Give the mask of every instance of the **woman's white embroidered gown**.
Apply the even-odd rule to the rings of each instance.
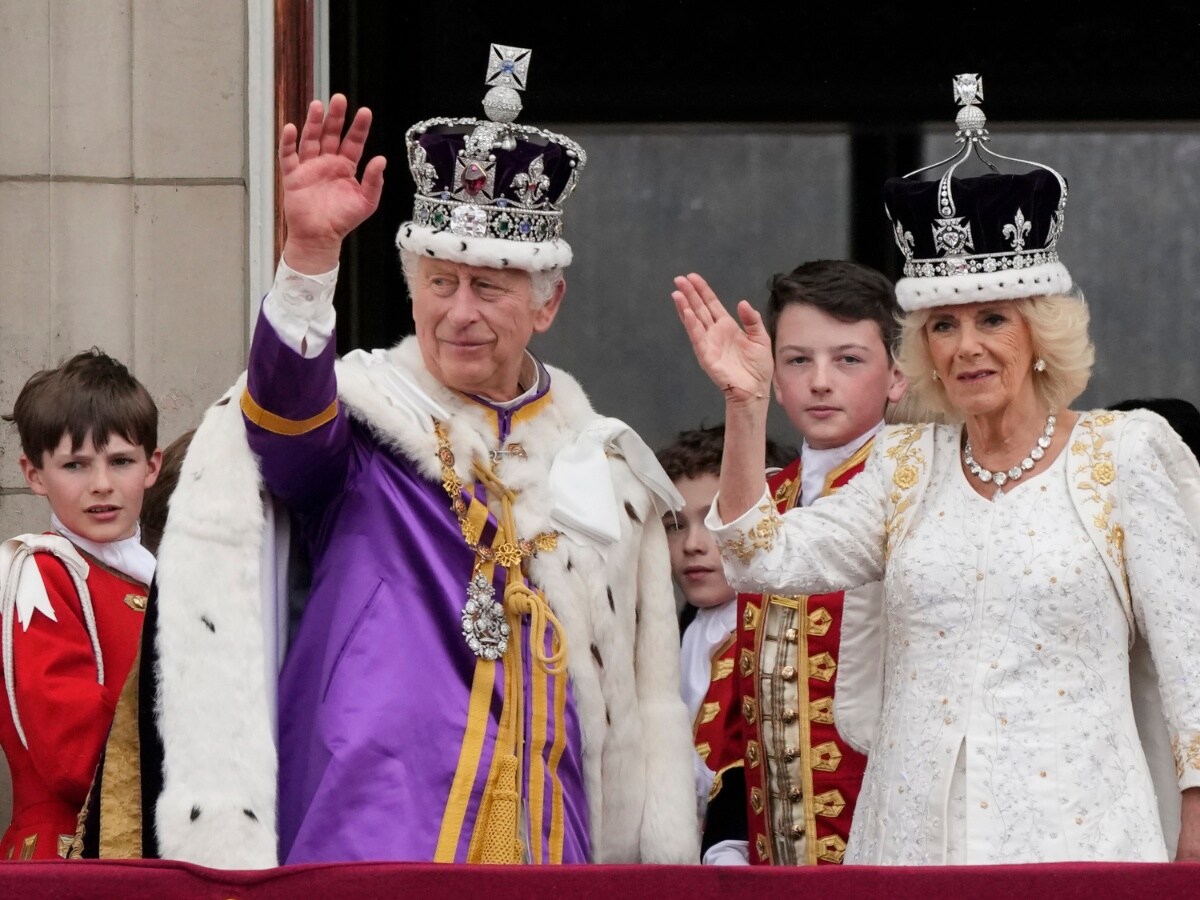
[[[1133,716],[1129,672],[1130,620],[1094,540],[1080,519],[1070,492],[1088,472],[1068,447],[1048,468],[990,501],[974,492],[960,466],[958,427],[939,426],[927,470],[928,485],[904,538],[885,560],[884,524],[888,509],[882,458],[895,440],[880,440],[865,472],[838,495],[783,517],[773,535],[749,552],[747,538],[773,531],[761,506],[719,530],[730,582],[742,590],[771,585],[782,593],[823,591],[883,577],[887,627],[882,707],[846,856],[846,863],[933,864],[1108,860],[1166,861],[1167,856],[1155,793]],[[1181,788],[1200,784],[1200,545],[1154,448],[1175,438],[1162,419],[1129,423],[1117,458],[1126,566],[1139,630],[1148,636],[1157,665],[1169,729],[1177,744]]]

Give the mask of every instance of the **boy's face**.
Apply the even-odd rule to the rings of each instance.
[[[33,493],[47,497],[52,510],[66,527],[79,536],[98,543],[106,543],[132,537],[136,532],[145,490],[156,481],[161,462],[161,450],[156,449],[148,459],[143,447],[131,443],[119,435],[111,434],[103,451],[97,451],[90,433],[74,452],[69,434],[64,434],[56,448],[45,453],[39,467],[23,455],[19,460],[26,480]]]
[[[815,449],[831,449],[845,445],[874,427],[883,417],[886,403],[900,400],[907,384],[896,366],[890,360],[877,323],[869,319],[846,323],[808,304],[792,304],[784,308],[776,324],[774,386],[775,397],[808,445]]]
[[[675,480],[674,484],[685,500],[684,508],[673,516],[669,512],[663,519],[667,532],[672,574],[689,605],[704,609],[717,606],[733,598],[735,593],[725,579],[721,558],[713,537],[703,523],[718,489],[718,475],[704,474],[694,478],[682,478]]]

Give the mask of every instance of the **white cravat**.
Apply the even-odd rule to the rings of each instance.
[[[711,683],[713,655],[737,627],[737,603],[735,594],[731,599],[717,606],[698,610],[694,619],[685,630],[681,645],[681,694],[689,713],[689,720],[694,721]]]
[[[881,420],[878,424],[847,444],[835,448],[822,450],[814,449],[805,444],[801,447],[801,476],[802,480],[801,499],[801,506],[809,506],[824,493],[826,479],[830,472],[847,460],[869,440],[875,436],[885,423]]]
[[[149,585],[154,574],[155,566],[155,557],[140,541],[140,523],[133,536],[122,540],[100,543],[89,540],[76,534],[69,529],[52,512],[51,517],[51,528],[68,539],[73,544],[110,568],[123,574],[144,585]]]

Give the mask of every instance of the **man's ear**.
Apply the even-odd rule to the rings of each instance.
[[[565,278],[560,278],[556,284],[552,294],[545,304],[535,310],[533,326],[534,333],[542,333],[548,330],[553,322],[560,307],[562,299],[565,293]]]
[[[19,464],[27,484],[34,494],[42,496],[46,496],[47,492],[43,482],[41,469],[37,466],[23,453],[19,458]]]

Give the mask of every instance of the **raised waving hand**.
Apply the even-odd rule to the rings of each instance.
[[[770,339],[761,317],[746,300],[741,300],[737,306],[738,322],[725,309],[705,280],[698,273],[674,278],[676,289],[671,295],[700,365],[725,395],[728,402],[764,400],[768,397],[773,370],[773,356]]]
[[[675,278],[676,289],[671,296],[692,344],[697,360],[726,398],[725,433],[719,492],[715,502],[721,519],[730,523],[759,501],[764,489],[766,426],[773,366],[771,341],[761,317],[745,299],[737,305],[738,322],[725,309],[704,279],[694,273]]]
[[[302,128],[298,133],[295,124],[287,123],[281,131],[279,146],[283,214],[288,229],[283,257],[292,268],[312,275],[336,267],[343,238],[377,209],[382,189],[386,158],[377,155],[367,163],[360,182],[357,172],[371,124],[371,111],[364,107],[357,111],[343,137],[348,102],[343,94],[333,94],[327,111],[319,100],[310,103]]]

